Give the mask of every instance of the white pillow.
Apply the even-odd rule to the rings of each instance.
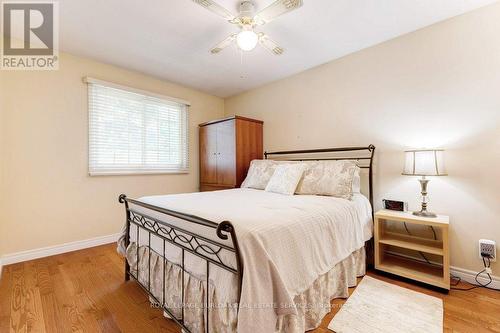
[[[241,185],[241,188],[251,188],[264,190],[266,186],[271,178],[275,170],[276,165],[273,160],[252,160],[248,171],[247,176]]]
[[[356,162],[348,160],[342,161],[333,161],[317,161],[309,163],[307,168],[304,173],[304,177],[300,182],[296,190],[296,194],[317,195],[322,195],[333,196],[348,199],[352,198],[354,180],[356,171],[358,167]]]
[[[361,179],[360,174],[361,170],[359,166],[358,165],[355,169],[353,178],[352,187],[352,193],[360,193],[361,191]]]
[[[293,195],[301,179],[305,169],[307,165],[303,164],[295,163],[293,164],[281,164],[277,165],[273,175],[270,180],[264,191],[278,193],[288,195]]]

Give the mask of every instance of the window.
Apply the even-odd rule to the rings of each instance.
[[[88,85],[89,107],[89,175],[156,173],[181,173],[188,172],[188,102],[132,89],[93,79],[85,78]]]

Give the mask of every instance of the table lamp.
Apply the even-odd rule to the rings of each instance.
[[[425,177],[430,176],[446,176],[447,174],[444,167],[443,150],[441,149],[423,149],[421,150],[413,150],[405,151],[405,166],[402,174],[412,176],[422,176],[419,180],[421,187],[422,202],[420,211],[413,212],[413,215],[427,217],[434,217],[438,216],[434,213],[427,211],[427,187],[429,180]]]

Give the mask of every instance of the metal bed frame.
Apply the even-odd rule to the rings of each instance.
[[[357,160],[361,169],[368,169],[368,182],[369,200],[372,207],[373,207],[373,160],[375,149],[374,145],[371,144],[366,147],[352,147],[330,148],[322,149],[302,150],[267,152],[264,153],[265,159],[268,159],[268,156],[291,155],[295,155],[295,157],[284,159],[288,161],[306,161],[329,160]],[[326,156],[318,157],[311,157],[312,154],[321,154],[325,155],[328,153],[333,153],[342,154],[337,157],[330,157]],[[358,155],[349,155],[348,152],[358,152]],[[372,216],[373,214],[373,208],[372,209]],[[302,157],[296,157],[298,156],[304,156]]]
[[[209,317],[211,305],[209,299],[209,281],[211,264],[236,275],[238,283],[237,288],[238,299],[234,306],[238,307],[241,295],[243,268],[238,242],[234,226],[230,221],[224,221],[219,223],[196,216],[163,208],[128,198],[125,194],[121,194],[118,201],[125,205],[126,212],[125,245],[127,249],[130,244],[130,237],[131,225],[136,225],[137,257],[135,276],[126,258],[125,261],[125,280],[134,279],[142,288],[156,303],[164,311],[182,328],[183,332],[192,332],[184,325],[184,284],[185,274],[189,274],[185,267],[185,252],[190,253],[206,261],[206,300],[200,300],[204,303],[205,333],[209,333]],[[279,160],[295,161],[322,160],[357,160],[361,169],[368,169],[368,187],[370,204],[373,208],[373,161],[375,146],[371,145],[365,147],[350,147],[286,151],[264,152],[265,159],[271,156],[275,157]],[[181,296],[182,304],[180,320],[175,316],[173,310],[166,305],[165,286],[166,247],[167,243],[178,247],[181,251],[181,259],[180,268],[182,272]],[[130,204],[151,210],[158,214],[179,219],[188,226],[195,225],[204,227],[208,230],[213,229],[217,240],[211,239],[174,224],[165,222],[130,207]],[[154,296],[151,287],[151,251],[156,253],[162,260],[163,265],[162,286],[162,294],[161,298]],[[140,230],[147,232],[148,261],[147,284],[141,282],[139,278],[140,271],[139,262]],[[152,234],[163,241],[163,253],[158,253],[151,248],[151,238]],[[224,250],[234,254],[235,267],[222,259],[220,253]],[[340,154],[336,157],[328,157],[327,154]],[[282,157],[291,155],[290,159]]]

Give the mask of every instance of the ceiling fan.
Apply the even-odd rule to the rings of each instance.
[[[244,1],[240,2],[239,11],[239,15],[235,16],[229,11],[212,0],[192,0],[196,3],[225,19],[230,23],[236,25],[240,28],[240,32],[232,34],[226,38],[209,51],[213,54],[217,54],[235,41],[239,48],[244,51],[250,51],[254,49],[258,43],[276,55],[281,55],[285,51],[279,45],[263,32],[256,32],[255,27],[263,25],[273,20],[279,16],[289,12],[302,6],[304,0],[278,0],[273,3],[259,12],[255,14],[254,9],[254,4],[250,1]]]

